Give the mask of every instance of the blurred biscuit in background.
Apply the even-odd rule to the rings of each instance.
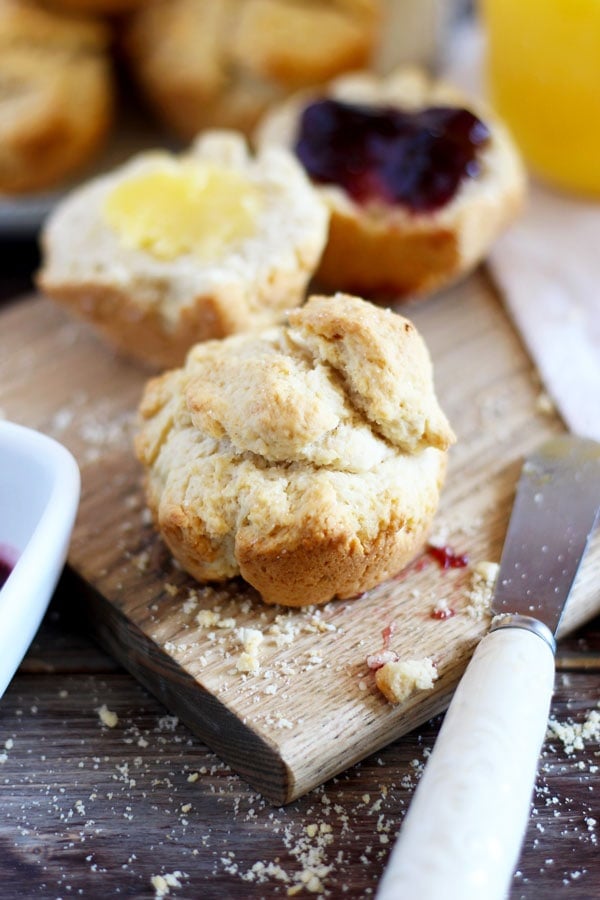
[[[232,127],[248,132],[270,104],[280,100],[299,87],[322,83],[343,72],[370,65],[378,41],[380,18],[380,0],[221,0],[156,0],[133,14],[125,28],[124,40],[125,54],[142,91],[163,122],[181,137],[189,140],[205,127]]]
[[[53,184],[88,161],[101,146],[112,124],[113,89],[109,51],[110,34],[104,24],[90,19],[69,17],[21,0],[0,0],[0,82],[2,86],[0,97],[0,193],[19,193],[38,190]]]
[[[86,14],[110,16],[116,16],[130,12],[142,6],[147,5],[153,0],[40,0],[46,7],[65,12],[79,14]]]

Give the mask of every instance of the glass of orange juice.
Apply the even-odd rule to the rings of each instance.
[[[600,197],[600,0],[479,0],[486,36],[486,77],[491,102],[505,120],[533,173],[559,188],[594,197]]]

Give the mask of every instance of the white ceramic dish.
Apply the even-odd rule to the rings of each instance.
[[[0,591],[0,698],[4,692],[27,650],[40,624],[64,564],[79,501],[80,479],[78,466],[69,451],[52,439],[36,431],[5,421],[0,421],[0,557],[13,568]]]

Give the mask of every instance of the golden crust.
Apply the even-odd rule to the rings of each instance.
[[[149,381],[140,408],[141,427],[136,439],[136,452],[146,471],[147,502],[166,544],[187,572],[201,581],[220,580],[241,574],[267,602],[299,607],[358,595],[403,568],[421,549],[436,509],[446,464],[446,452],[422,440],[412,452],[381,435],[378,425],[365,416],[356,388],[316,350],[304,341],[303,316],[347,323],[334,341],[343,344],[353,331],[365,331],[365,340],[356,342],[354,361],[370,371],[364,387],[372,399],[390,390],[380,366],[367,356],[369,324],[372,336],[383,311],[357,298],[335,296],[322,308],[318,297],[294,314],[295,324],[272,329],[257,336],[238,336],[193,347],[184,366]],[[429,395],[425,403],[443,420],[433,392],[428,366],[417,379]],[[397,404],[397,418],[421,417],[421,410]],[[245,355],[253,364],[251,391],[245,391],[249,367],[238,362]],[[317,421],[316,430],[306,424],[307,410]],[[414,366],[425,365],[422,357],[409,355]],[[223,399],[227,395],[231,409],[227,412]],[[395,344],[392,328],[388,347]],[[446,422],[448,442],[453,438]],[[354,312],[355,328],[349,326]]]
[[[425,224],[420,228],[396,227],[388,221],[357,215],[355,211],[341,209],[332,209],[328,240],[320,262],[317,277],[321,285],[336,285],[354,293],[384,297],[401,297],[428,294],[462,274],[459,240],[456,230],[446,225]]]
[[[100,16],[122,16],[149,4],[154,0],[42,0],[46,6],[61,12],[72,14],[80,14]]]
[[[280,0],[247,0],[241,4],[231,46],[231,60],[257,77],[283,85],[290,89],[312,83],[320,83],[341,72],[361,67],[370,59],[371,41],[363,26],[375,22],[375,6],[366,4],[338,3],[299,3]]]
[[[0,193],[12,194],[35,191],[55,184],[89,161],[100,148],[111,126],[113,110],[113,89],[110,63],[106,53],[108,34],[103,26],[87,20],[74,20],[22,3],[5,1],[0,6],[0,78],[4,84],[0,103]]]
[[[408,565],[423,547],[436,509],[436,498],[433,490],[430,508],[424,508],[417,522],[391,522],[370,541],[364,544],[356,535],[345,532],[329,533],[326,528],[304,533],[296,545],[291,547],[284,542],[285,534],[278,542],[264,541],[257,545],[253,538],[246,539],[243,533],[239,535],[236,544],[236,555],[242,576],[257,589],[266,603],[297,607],[321,604],[332,598],[353,599],[395,575]],[[440,466],[439,487],[443,480]]]
[[[409,320],[386,309],[367,306],[356,297],[338,294],[333,297],[314,296],[301,310],[292,311],[289,316],[291,326],[299,328],[303,338],[314,354],[324,360],[343,377],[346,388],[354,403],[387,440],[411,453],[429,445],[444,450],[455,440],[454,435],[434,396],[431,362],[425,344],[414,326]]]
[[[299,87],[320,83],[344,71],[368,65],[376,41],[380,0],[335,0],[331,2],[287,0],[173,0],[161,0],[140,10],[131,17],[124,36],[125,52],[142,89],[161,118],[182,137],[188,140],[205,127],[231,127],[249,131],[269,105],[280,100]]]
[[[110,30],[102,23],[92,18],[69,16],[51,8],[45,8],[30,0],[0,0],[0,46],[3,52],[9,49],[35,49],[37,53],[56,51],[78,55],[88,52],[101,52],[107,50],[110,42]]]
[[[37,281],[44,292],[93,325],[118,351],[152,367],[163,368],[181,364],[189,347],[200,341],[247,331],[255,331],[281,320],[285,311],[303,301],[305,288],[315,269],[326,238],[327,211],[292,156],[284,150],[252,157],[243,138],[233,133],[206,132],[183,159],[217,161],[247,175],[263,196],[255,233],[226,249],[222,258],[206,261],[186,252],[171,260],[158,260],[150,251],[126,247],[104,218],[103,205],[108,192],[132,173],[151,171],[156,162],[153,154],[139,156],[117,171],[85,184],[57,207],[42,234],[43,264]]]
[[[224,297],[208,294],[190,297],[189,302],[181,311],[174,327],[167,330],[159,309],[160,295],[156,295],[156,303],[142,306],[137,298],[128,291],[115,286],[96,284],[92,282],[74,284],[47,281],[42,272],[38,279],[39,285],[47,295],[57,300],[74,315],[87,322],[122,355],[147,365],[152,369],[165,369],[180,364],[192,343],[226,336],[236,330],[239,320],[234,322]]]
[[[329,237],[316,278],[325,287],[384,297],[422,296],[461,278],[483,259],[494,240],[519,213],[525,197],[525,175],[519,156],[504,126],[490,113],[447,84],[431,80],[415,68],[403,68],[382,79],[367,73],[342,77],[333,81],[319,95],[371,105],[395,105],[402,108],[417,109],[436,104],[459,105],[471,109],[484,120],[491,130],[490,142],[480,155],[481,175],[463,182],[454,198],[437,212],[413,214],[391,205],[360,206],[338,186],[323,186],[319,188],[331,211]],[[256,138],[259,146],[273,143],[293,147],[302,110],[318,95],[307,92],[300,92],[267,114],[258,128]]]

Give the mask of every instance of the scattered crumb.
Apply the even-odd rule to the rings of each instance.
[[[567,754],[572,754],[576,751],[584,749],[586,740],[600,741],[600,712],[594,708],[582,723],[575,723],[571,721],[560,722],[553,718],[548,721],[548,736],[558,738],[562,743]]]
[[[431,659],[427,657],[419,660],[404,660],[387,662],[377,670],[375,675],[377,686],[389,701],[393,703],[402,703],[418,690],[430,690],[438,676],[437,670]]]
[[[105,703],[96,709],[101,722],[109,728],[114,728],[118,722],[118,716],[115,712],[108,709]]]
[[[435,547],[443,547],[449,543],[449,527],[446,523],[437,522],[435,529],[430,535],[428,540],[428,544]]]
[[[538,413],[543,415],[552,416],[556,414],[556,408],[551,398],[545,391],[541,391],[538,395],[535,402],[535,408]]]
[[[220,618],[218,614],[212,610],[207,609],[203,609],[196,615],[196,622],[203,627],[211,627],[216,625]]]
[[[197,605],[198,599],[194,592],[190,590],[189,595],[183,603],[182,608],[183,613],[187,615],[192,612]]]
[[[143,573],[147,571],[149,567],[150,559],[150,555],[149,551],[141,551],[134,559],[134,563],[139,571]]]
[[[259,629],[249,628],[240,628],[238,632],[238,637],[243,648],[243,652],[240,655],[237,661],[236,667],[238,671],[244,673],[255,674],[260,671],[260,664],[258,656],[259,648],[263,641],[263,634]]]
[[[170,894],[170,888],[181,888],[181,883],[180,878],[183,877],[181,871],[177,871],[172,873],[166,873],[163,875],[154,875],[151,879],[151,884],[155,891],[155,900],[159,900],[164,897]]]
[[[465,609],[468,615],[478,621],[491,614],[491,605],[494,587],[499,569],[499,564],[488,561],[481,561],[471,566],[471,580],[470,587],[466,594],[467,602]]]

